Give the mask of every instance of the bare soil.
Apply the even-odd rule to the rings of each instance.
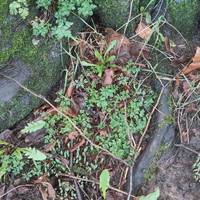
[[[197,156],[192,150],[200,152],[200,128],[192,137],[190,141],[189,145],[181,145],[180,147],[176,147],[170,150],[163,155],[157,164],[157,171],[155,177],[144,186],[142,190],[143,194],[145,192],[149,193],[151,191],[155,189],[155,187],[159,186],[161,191],[161,195],[160,200],[200,200],[200,185],[193,177],[192,166],[195,161]]]

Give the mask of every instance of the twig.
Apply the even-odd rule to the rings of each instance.
[[[79,186],[77,182],[78,181],[74,179],[74,183],[77,195],[78,200],[83,200],[82,197]]]
[[[100,183],[96,181],[92,180],[87,180],[89,179],[82,178],[67,174],[61,174],[63,173],[57,175],[63,177],[67,177],[69,178],[78,180],[91,183],[98,185],[100,185]],[[110,189],[119,193],[123,194],[127,196],[129,196],[129,195],[128,193],[114,187],[110,186],[109,185],[109,189]],[[137,197],[133,195],[130,195],[130,197],[134,198],[136,200]]]
[[[133,9],[133,1],[135,0],[131,0],[130,5],[129,13],[127,22],[124,29],[124,36],[126,32],[131,19],[131,17]]]
[[[132,192],[133,178],[133,165],[128,169],[130,170],[129,177],[129,191],[128,195],[127,200],[130,200]]]
[[[50,106],[59,114],[67,119],[78,132],[82,137],[90,143],[90,145],[94,146],[94,147],[103,151],[117,160],[128,166],[130,166],[127,162],[119,158],[114,155],[109,151],[98,145],[92,142],[92,140],[91,140],[82,132],[80,128],[78,128],[74,122],[73,122],[71,118],[64,113],[62,112],[58,109],[49,101],[43,96],[38,94],[22,85],[21,83],[11,77],[8,76],[1,73],[0,74],[1,75],[6,78],[13,81],[22,88],[26,91],[33,95],[34,96],[42,100],[48,104]]]
[[[198,155],[199,156],[200,156],[200,152],[197,152],[197,151],[190,148],[182,144],[175,144],[176,147],[180,147],[185,149],[193,153]]]
[[[139,151],[141,144],[147,131],[149,127],[149,125],[151,121],[152,117],[158,106],[161,98],[164,91],[165,87],[163,86],[158,98],[156,103],[153,108],[150,114],[148,119],[147,124],[143,133],[138,144],[137,150]]]
[[[32,184],[27,184],[25,185],[20,185],[13,188],[8,191],[2,195],[1,194],[0,199],[7,195],[11,192],[21,187],[33,187],[36,185]]]

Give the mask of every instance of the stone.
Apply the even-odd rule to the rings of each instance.
[[[172,0],[168,0],[167,7],[167,18],[170,24],[175,27],[174,32],[172,35],[172,36],[176,35],[180,35],[180,33],[182,34],[186,39],[191,40],[195,33],[196,34],[197,33],[199,17],[200,3],[200,1],[198,0],[175,0],[177,1]],[[179,34],[176,30],[175,29],[176,29],[180,32]]]
[[[100,21],[104,26],[113,28],[115,30],[119,28],[125,24],[127,22],[130,10],[130,5],[131,1],[129,0],[96,0],[94,1],[97,6],[96,14],[100,20]],[[138,0],[134,0],[133,3],[133,7],[131,15],[131,19],[138,15],[139,11],[139,2]],[[128,27],[127,33],[132,34],[136,26],[136,24],[140,18],[139,17],[131,21]],[[123,31],[124,26],[121,30]]]
[[[23,20],[18,16],[11,16],[9,13],[9,5],[12,0],[0,0],[0,77],[0,132],[12,126],[26,116],[41,103],[41,100],[35,97],[31,94],[23,89],[20,85],[21,84],[38,94],[45,96],[51,89],[61,78],[64,67],[61,61],[61,51],[60,42],[46,39],[40,41],[38,45],[34,46],[32,42],[32,31],[29,22],[35,17],[35,5],[30,3],[30,15],[27,20]],[[74,22],[73,31],[74,32],[80,31],[80,28],[83,27],[83,22],[77,18],[70,17],[70,21]],[[64,57],[64,62],[66,61],[67,57]]]

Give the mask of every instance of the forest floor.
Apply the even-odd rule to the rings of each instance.
[[[196,162],[200,152],[199,87],[200,78],[198,74],[200,54],[198,47],[195,54],[195,48],[191,50],[189,58],[180,52],[179,46],[172,47],[171,42],[168,38],[159,41],[163,46],[162,50],[174,67],[175,74],[168,74],[157,71],[157,64],[152,60],[154,48],[148,46],[146,40],[153,31],[141,23],[137,35],[141,38],[136,42],[109,28],[103,29],[99,32],[89,29],[79,34],[79,40],[72,43],[69,49],[65,50],[71,56],[70,63],[66,68],[67,73],[63,84],[53,101],[44,98],[45,102],[40,108],[36,110],[26,119],[13,128],[0,134],[0,141],[6,141],[0,143],[2,152],[8,154],[2,160],[1,173],[4,177],[0,187],[0,199],[10,200],[35,199],[39,200],[56,199],[76,199],[80,200],[89,199],[103,199],[103,191],[100,178],[103,170],[107,169],[110,173],[103,182],[110,180],[110,186],[106,187],[108,200],[136,199],[141,200],[145,197],[135,197],[131,194],[131,190],[127,191],[127,184],[131,184],[129,170],[146,147],[150,140],[154,129],[154,116],[157,111],[161,92],[155,90],[155,79],[169,81],[172,85],[171,91],[173,116],[168,119],[175,127],[176,136],[172,146],[163,153],[154,165],[138,194],[142,195],[153,194],[145,198],[151,200],[158,199],[155,189],[159,188],[159,195],[161,200],[200,200],[200,162]],[[141,29],[145,30],[142,35]]]

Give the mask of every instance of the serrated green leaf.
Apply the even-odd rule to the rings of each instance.
[[[151,193],[146,196],[143,196],[139,197],[139,200],[158,200],[158,199],[160,195],[160,191],[159,187],[157,187],[154,192]]]
[[[110,172],[106,169],[102,171],[100,177],[100,188],[103,194],[103,198],[106,199],[106,191],[108,190],[109,186],[110,177],[109,173]]]
[[[21,132],[24,133],[32,133],[41,129],[45,127],[46,123],[45,121],[41,120],[33,122],[32,122],[27,125]]]
[[[35,161],[42,161],[46,159],[46,155],[40,151],[34,148],[24,148],[24,152],[26,156],[30,159],[34,160]]]

